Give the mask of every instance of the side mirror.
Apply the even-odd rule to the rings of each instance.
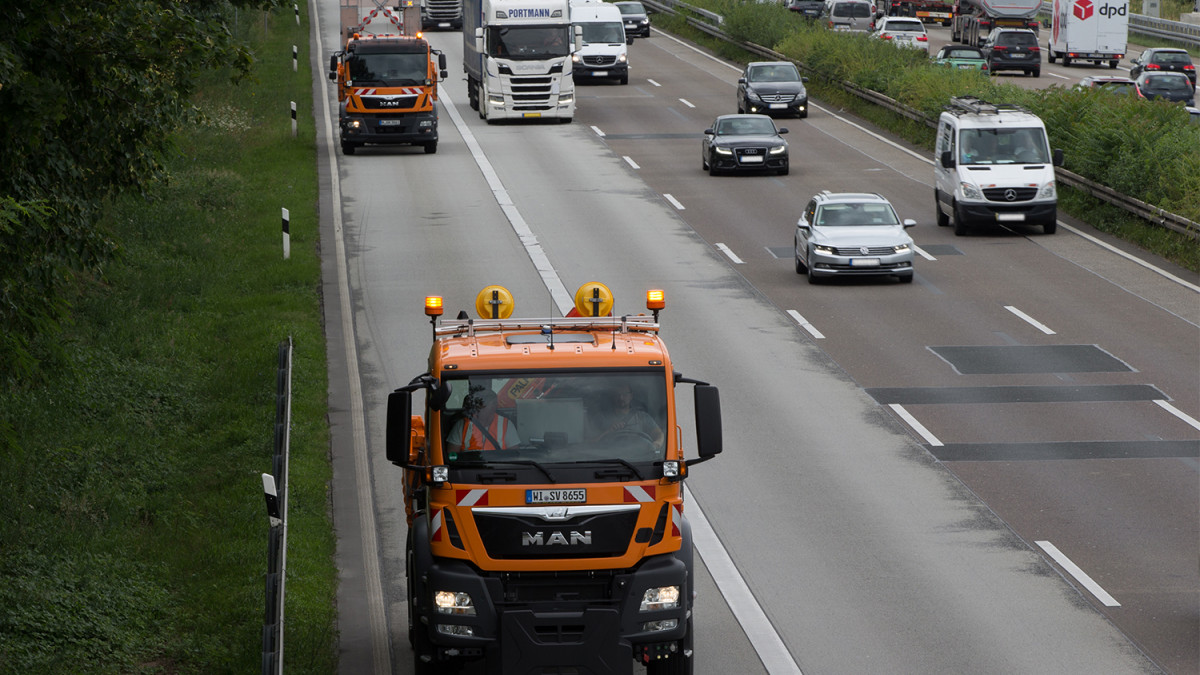
[[[386,428],[386,458],[393,463],[403,465],[408,463],[412,428],[412,392],[404,390],[391,392],[388,397]]]
[[[711,385],[697,384],[694,390],[694,403],[696,422],[698,455],[703,459],[711,458],[722,452],[722,435],[719,394],[717,387]]]
[[[634,38],[632,35],[628,35],[627,37],[626,35],[626,45],[632,45],[634,42]]]
[[[329,80],[336,80],[337,74],[336,74],[338,63],[338,58],[335,54],[330,56],[329,74]]]
[[[478,52],[484,52],[484,43],[483,28],[476,28],[474,34],[474,40],[475,50]]]
[[[904,228],[908,228],[916,226],[917,222],[913,219],[904,219],[902,222]]]
[[[1054,149],[1052,152],[1052,156],[1053,166],[1057,167],[1063,165],[1064,154],[1062,149]]]
[[[581,25],[573,25],[574,37],[573,41],[574,45],[573,51],[576,52],[582,50],[583,42],[583,30]]]
[[[806,76],[802,76],[801,78],[801,82],[803,83],[807,83],[809,80],[810,79]]]
[[[714,135],[714,130],[711,128],[709,128],[704,131],[705,136],[706,135]]]
[[[953,151],[944,151],[940,156],[940,163],[943,168],[953,168],[955,165]]]
[[[744,77],[739,77],[738,81],[737,82],[739,85],[746,84],[746,78]]]
[[[788,133],[788,129],[786,128],[780,128],[776,131],[779,135],[783,135]]]
[[[443,71],[442,77],[445,78],[446,77],[445,73],[447,69],[447,56],[443,53],[438,53],[438,64],[439,70]]]

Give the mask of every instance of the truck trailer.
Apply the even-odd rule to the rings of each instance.
[[[888,16],[912,17],[920,19],[924,23],[937,23],[943,26],[950,26],[954,16],[954,4],[952,0],[889,0],[886,5]]]
[[[437,83],[447,75],[445,54],[431,48],[419,32],[420,10],[415,0],[402,0],[402,9],[394,10],[381,4],[368,9],[355,0],[341,0],[342,33],[346,46],[330,56],[329,79],[336,83],[339,103],[339,132],[343,154],[352,155],[362,145],[420,145],[427,154],[436,153],[438,140]]]
[[[1097,65],[1106,61],[1111,69],[1116,69],[1126,52],[1130,11],[1128,1],[1122,0],[1054,0],[1050,35],[1047,42],[1048,59],[1051,64],[1061,58],[1064,67],[1078,61],[1088,61]]]
[[[955,0],[954,15],[951,23],[952,41],[965,43],[978,47],[984,42],[993,28],[1011,28],[1028,29],[1038,32],[1039,28],[1037,16],[1043,4],[1042,0]]]
[[[581,37],[572,29],[568,0],[464,0],[463,63],[467,78],[468,102],[484,121],[552,118],[564,123],[572,121],[576,105],[571,54],[581,48]]]
[[[693,671],[693,605],[696,577],[691,529],[686,514],[683,483],[692,467],[722,452],[718,388],[678,373],[659,334],[658,315],[666,305],[663,291],[647,291],[646,314],[612,316],[613,296],[604,284],[589,281],[575,294],[575,307],[566,317],[512,319],[513,296],[502,286],[486,286],[474,300],[480,319],[441,320],[443,298],[427,297],[425,312],[434,327],[427,371],[388,395],[386,449],[388,461],[404,468],[403,485],[409,529],[406,547],[407,605],[415,674],[424,675],[469,669],[499,675],[559,673],[630,675],[636,667],[652,675],[690,675]],[[685,458],[676,389],[692,385],[697,457]],[[416,415],[414,394],[422,394],[423,404]]]

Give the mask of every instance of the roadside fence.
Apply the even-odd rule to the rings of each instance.
[[[268,539],[267,572],[265,576],[265,616],[262,637],[262,675],[283,675],[283,639],[287,527],[287,485],[291,416],[291,385],[293,342],[290,335],[278,348],[276,415],[274,430],[274,450],[272,460],[272,473],[263,473],[262,478],[269,522]]]

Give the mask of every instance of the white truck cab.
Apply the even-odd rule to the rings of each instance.
[[[1056,232],[1057,201],[1055,167],[1062,164],[1062,151],[1050,149],[1045,127],[1041,119],[1023,107],[1007,104],[992,104],[973,97],[955,97],[939,118],[935,150],[935,199],[938,226],[948,226],[953,219],[956,236],[964,235],[972,224],[1018,224],[1041,225],[1047,235]]]
[[[571,0],[570,5],[571,22],[582,34],[582,47],[573,54],[573,73],[575,81],[603,79],[616,79],[623,85],[628,83],[629,70],[627,46],[633,42],[633,37],[625,34],[623,16],[617,6],[598,0]]]

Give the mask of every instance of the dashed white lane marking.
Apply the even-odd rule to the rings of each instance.
[[[724,243],[718,243],[714,246],[727,256],[730,260],[736,264],[744,264],[744,261],[742,260],[735,254]]]
[[[631,157],[627,156],[623,156],[624,161],[631,166],[634,170],[640,169],[640,167]]]
[[[670,194],[664,192],[664,198],[674,206],[678,210],[685,210],[685,207],[675,198]]]
[[[606,135],[603,131],[596,126],[592,125],[594,126],[589,127],[600,137],[605,137]]]
[[[1158,405],[1168,412],[1180,419],[1194,428],[1200,431],[1200,422],[1179,410],[1166,401],[1164,400],[1154,400],[1154,403]]]
[[[824,339],[825,336],[801,315],[795,310],[787,310],[787,312],[796,322],[816,339]]]
[[[1036,328],[1045,334],[1050,335],[1057,334],[1052,329],[1034,319],[1030,316],[1013,306],[1005,306],[1006,311],[1007,310]]]
[[[1110,607],[1120,607],[1119,603],[1088,575],[1051,543],[1047,541],[1036,541],[1035,543],[1041,548],[1065,570],[1090,592],[1104,605]]]
[[[899,404],[890,404],[890,407],[915,431],[920,435],[932,446],[939,447],[945,445],[927,429],[912,415]]]

